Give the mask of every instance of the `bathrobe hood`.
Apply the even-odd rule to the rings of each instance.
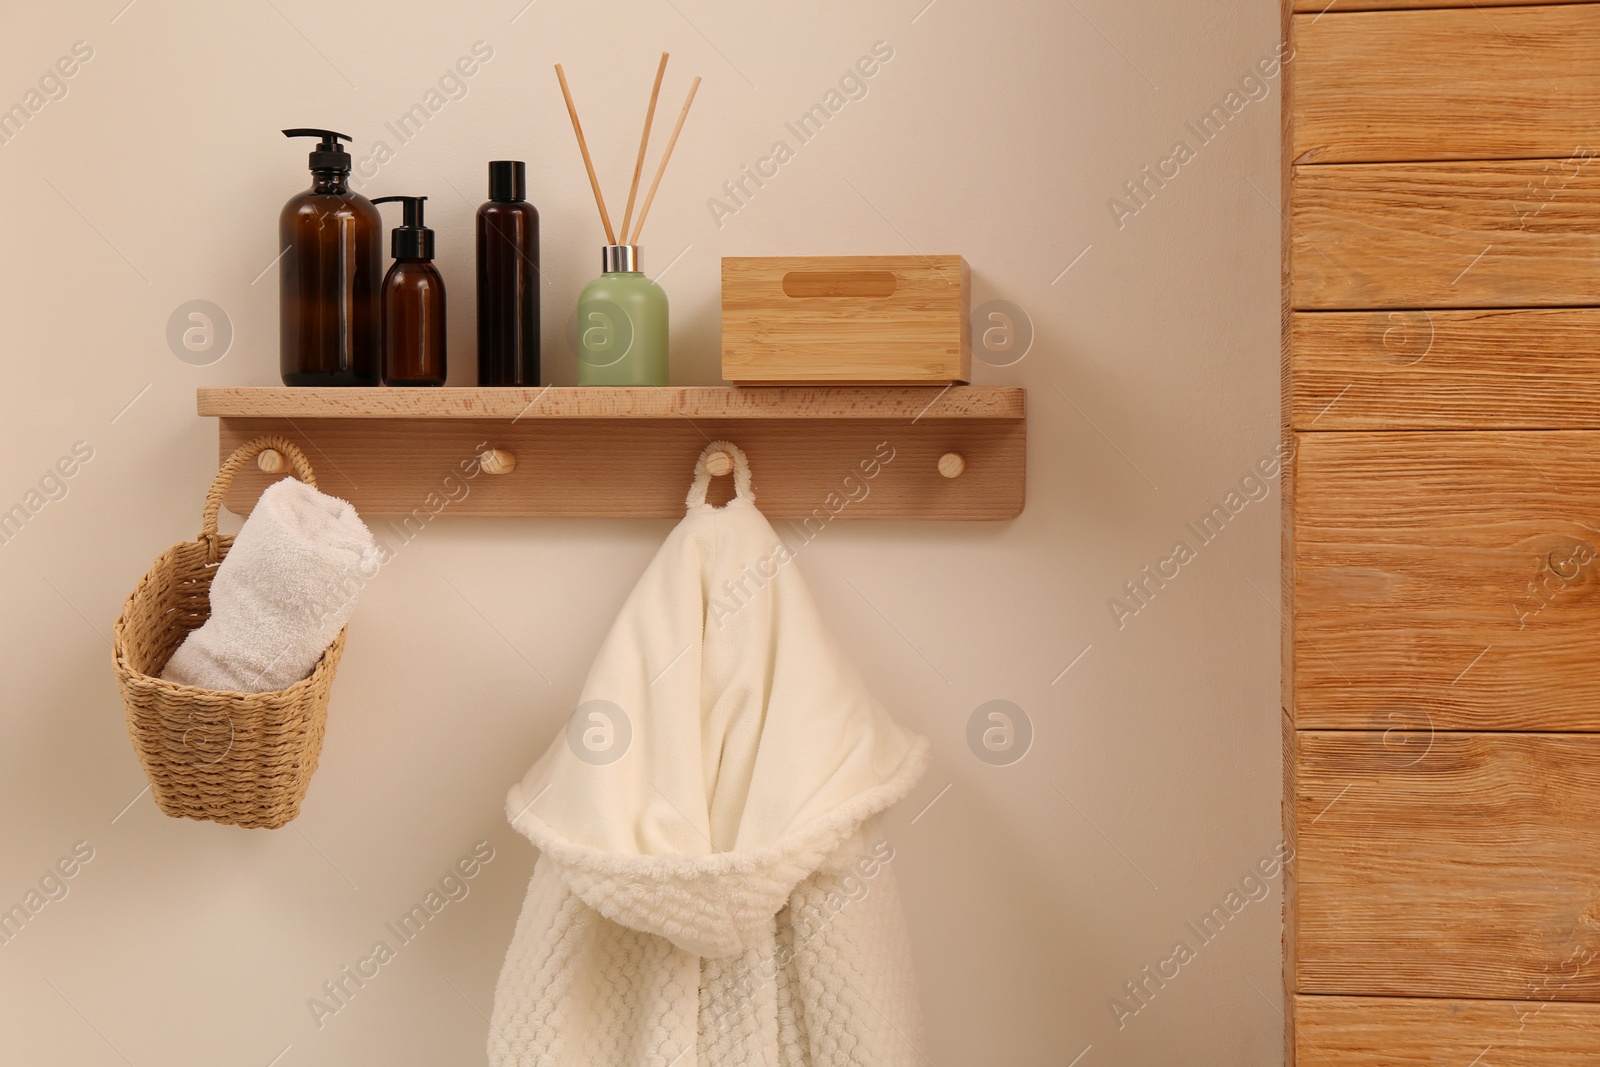
[[[716,441],[699,458],[684,520],[670,534],[627,599],[597,656],[568,725],[507,797],[507,818],[534,843],[580,900],[613,922],[662,937],[700,957],[729,957],[771,937],[773,919],[793,890],[870,817],[906,795],[927,763],[927,742],[897,725],[874,697],[823,622],[789,549],[754,505],[748,465],[736,446]],[[705,504],[707,456],[718,449],[734,457],[737,498],[719,509]]]

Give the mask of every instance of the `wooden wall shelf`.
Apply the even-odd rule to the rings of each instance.
[[[299,443],[316,469],[322,487],[370,515],[681,517],[695,459],[708,441],[726,439],[749,455],[758,505],[768,516],[922,520],[999,520],[1020,515],[1024,501],[1026,442],[1025,390],[1011,387],[804,387],[544,388],[448,388],[444,389],[223,387],[198,390],[198,414],[219,419],[219,456],[261,433],[279,433]],[[251,468],[241,474],[226,502],[230,510],[244,515],[276,475]],[[507,473],[489,474],[475,460],[489,449],[514,458]]]

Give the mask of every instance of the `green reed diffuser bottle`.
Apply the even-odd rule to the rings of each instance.
[[[584,287],[578,305],[579,386],[665,386],[669,385],[668,302],[664,289],[640,272],[638,245],[615,244],[602,247],[602,275]]]
[[[655,108],[669,55],[663,51],[650,98],[630,190],[620,229],[613,228],[563,68],[556,63],[555,70],[608,242],[602,249],[602,275],[585,287],[578,300],[578,386],[667,386],[669,382],[668,337],[668,301],[660,285],[640,273],[638,239],[701,80],[694,78],[635,223],[631,217],[639,189]]]

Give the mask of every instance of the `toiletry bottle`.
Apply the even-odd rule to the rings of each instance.
[[[280,252],[280,373],[286,386],[359,386],[379,384],[379,285],[382,267],[381,242],[382,220],[368,199],[347,188],[352,159],[339,142],[351,140],[350,136],[319,129],[290,129],[282,131],[287,137],[316,136],[320,141],[309,157],[313,186],[289,200],[280,215],[278,248]]]
[[[446,379],[446,309],[444,281],[433,263],[434,231],[424,226],[424,196],[391,196],[374,199],[372,203],[400,202],[404,204],[403,225],[392,230],[391,253],[395,261],[384,278],[381,289],[383,366],[384,383],[393,386],[443,386]]]
[[[525,201],[525,164],[521,161],[493,161],[489,163],[489,200],[477,211],[476,226],[478,343],[478,385],[483,386],[536,386],[540,384],[540,329],[539,216],[535,208]]]
[[[662,288],[639,271],[638,245],[606,245],[602,253],[603,274],[583,289],[578,306],[579,386],[665,386],[669,384],[668,345],[668,301]]]

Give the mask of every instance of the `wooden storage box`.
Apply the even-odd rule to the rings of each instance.
[[[722,377],[735,383],[934,384],[967,383],[970,378],[969,268],[958,255],[927,256],[724,257],[722,261]]]

